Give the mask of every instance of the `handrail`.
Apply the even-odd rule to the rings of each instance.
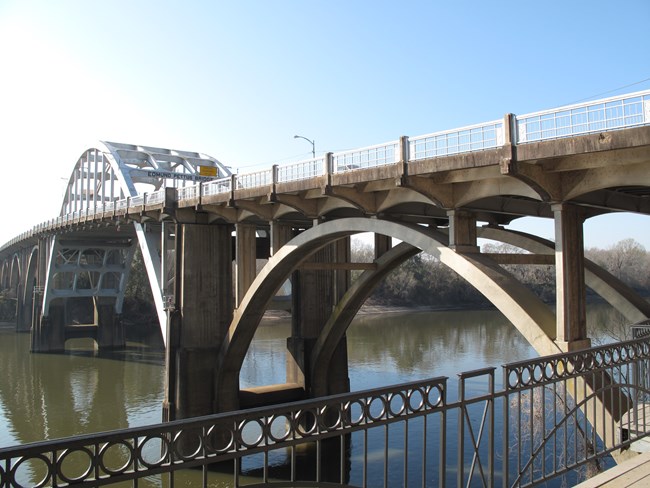
[[[325,159],[324,157],[318,157],[290,164],[277,166],[277,172],[276,183],[293,182],[320,176],[326,174]]]
[[[445,156],[467,152],[480,151],[504,145],[503,120],[498,120],[481,124],[409,138],[409,161],[414,161],[436,157]]]
[[[332,173],[343,173],[356,170],[392,164],[399,162],[399,141],[391,141],[385,143],[347,151],[338,152],[332,154]]]
[[[517,117],[517,140],[519,144],[605,131],[637,126],[650,123],[650,90],[638,92],[579,104],[571,105],[529,114]]]

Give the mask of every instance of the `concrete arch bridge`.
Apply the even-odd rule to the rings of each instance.
[[[17,328],[31,331],[33,352],[61,352],[70,336],[92,335],[100,348],[120,347],[124,340],[121,312],[125,287],[136,246],[142,250],[167,350],[166,418],[175,419],[349,390],[345,330],[362,303],[384,276],[410,256],[421,251],[431,253],[477,288],[516,326],[541,355],[589,346],[585,317],[585,287],[590,286],[634,323],[650,317],[650,305],[611,275],[584,259],[582,229],[584,220],[609,212],[650,213],[650,90],[521,116],[509,114],[497,121],[336,153],[248,174],[232,174],[224,164],[202,153],[102,142],[84,151],[74,166],[59,216],[13,239],[0,248],[0,285],[17,299]],[[292,334],[288,339],[287,384],[243,390],[239,386],[239,369],[263,313],[286,280],[291,280]],[[557,304],[554,312],[501,266],[509,264],[555,264]],[[504,226],[525,215],[555,220],[555,241],[506,230]],[[375,234],[375,260],[371,263],[351,263],[349,238],[362,231]],[[78,325],[69,324],[72,305],[80,297],[93,297],[93,323]],[[510,243],[529,252],[515,255],[482,253],[476,241],[479,237]],[[364,270],[353,284],[350,278],[352,269]],[[269,261],[258,274],[256,263],[261,257]]]

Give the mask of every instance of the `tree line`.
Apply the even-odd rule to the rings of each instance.
[[[374,291],[367,303],[373,305],[396,306],[417,306],[437,308],[448,308],[473,306],[480,307],[491,305],[486,298],[459,275],[432,256],[420,253],[405,262],[386,277]],[[625,239],[606,249],[590,248],[585,250],[585,257],[601,266],[643,296],[650,296],[650,253],[639,243],[633,239]],[[528,287],[545,302],[552,304],[555,300],[555,267],[551,265],[504,265],[503,267],[519,281]],[[356,240],[352,250],[353,260],[360,262],[371,262],[375,253],[372,246]],[[506,244],[487,243],[480,250],[485,253],[525,253],[522,249]],[[586,290],[590,296],[596,296],[590,289]]]

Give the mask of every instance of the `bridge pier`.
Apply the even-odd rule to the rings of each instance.
[[[559,203],[552,206],[555,224],[555,242],[556,250],[555,254],[556,266],[556,343],[561,350],[565,352],[590,347],[591,342],[587,335],[586,314],[586,293],[584,259],[583,231],[584,215],[580,208],[566,203]]]
[[[32,352],[46,352],[51,353],[64,352],[65,348],[65,320],[66,314],[65,307],[65,303],[60,300],[50,304],[48,316],[35,317],[32,333]]]
[[[479,252],[479,247],[477,243],[477,220],[475,214],[465,210],[456,209],[447,211],[449,222],[449,247],[459,252]]]
[[[256,226],[251,224],[239,223],[235,225],[236,233],[236,303],[238,307],[243,297],[255,278],[256,274],[256,261],[257,257],[256,240]]]
[[[231,237],[233,225],[176,224],[176,271],[174,305],[168,312],[168,318],[165,398],[163,408],[163,417],[165,421],[204,415],[213,413],[217,402],[218,393],[215,388],[217,357],[233,316],[232,254]]]
[[[327,391],[314,391],[311,382],[313,373],[310,369],[312,351],[318,337],[328,320],[335,306],[349,288],[350,274],[348,270],[336,269],[338,264],[349,262],[350,256],[350,238],[344,238],[320,250],[309,259],[298,272],[294,273],[292,292],[293,307],[292,320],[292,336],[287,339],[287,348],[289,352],[287,359],[287,383],[295,383],[303,385],[307,397],[313,397],[348,392],[349,388],[347,344],[345,334],[336,348],[328,368]]]
[[[126,342],[121,314],[116,313],[114,299],[109,299],[98,297],[94,301],[94,311],[95,323],[97,327],[97,346],[98,350],[121,349],[125,347]]]
[[[26,295],[26,289],[27,285],[21,280],[18,287],[17,292],[16,315],[16,332],[30,332],[32,320],[31,315],[33,305]]]

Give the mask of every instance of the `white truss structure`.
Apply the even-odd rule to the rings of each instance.
[[[116,313],[121,313],[125,290],[136,244],[140,245],[164,338],[166,331],[166,314],[164,308],[161,278],[162,235],[158,228],[153,231],[140,223],[135,222],[86,233],[82,231],[67,234],[58,234],[52,237],[44,290],[42,314],[47,317],[52,300],[77,297],[114,297]],[[72,171],[59,215],[82,215],[87,211],[98,212],[119,200],[140,198],[168,187],[182,188],[196,183],[230,176],[230,170],[216,159],[201,153],[102,141],[83,152]]]

